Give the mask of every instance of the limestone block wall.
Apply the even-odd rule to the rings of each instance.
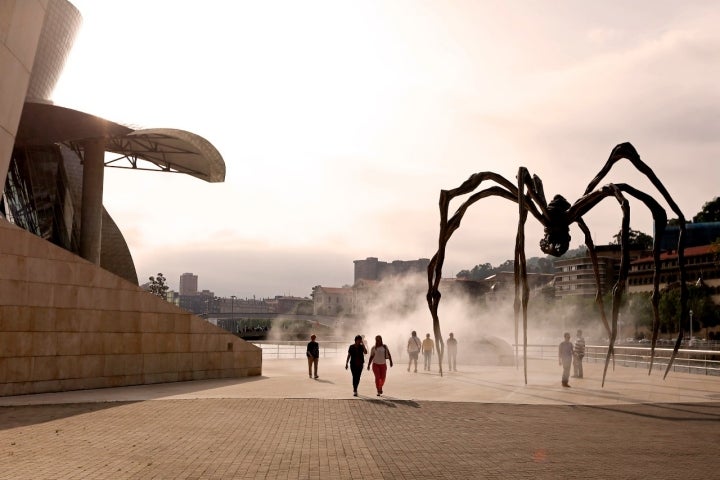
[[[9,223],[0,217],[0,396],[216,378],[257,376],[261,374],[262,362],[261,349],[141,289],[137,286],[77,256]]]

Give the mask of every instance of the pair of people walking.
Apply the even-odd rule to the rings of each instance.
[[[382,395],[387,373],[387,365],[393,366],[393,361],[388,347],[384,344],[381,335],[376,335],[374,346],[371,348],[367,366],[368,371],[372,368],[375,379],[375,384],[378,396]],[[353,389],[353,395],[357,397],[357,392],[364,363],[364,355],[368,353],[362,341],[362,336],[356,335],[354,344],[350,345],[347,356],[345,368],[350,367],[352,373]]]

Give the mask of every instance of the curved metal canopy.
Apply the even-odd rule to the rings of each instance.
[[[135,129],[89,114],[75,110],[50,104],[31,102],[26,101],[16,137],[16,145],[21,146],[46,145],[56,143],[63,143],[75,149],[82,149],[83,141],[105,139],[105,150],[122,156],[106,162],[108,167],[139,169],[184,173],[209,182],[223,182],[225,177],[225,164],[221,155],[210,142],[193,133],[176,129]],[[153,164],[156,168],[142,168],[137,160],[142,160]],[[122,166],[118,163],[122,160],[127,160],[131,166]]]
[[[225,165],[221,156],[211,143],[197,135],[183,130],[171,129],[145,129],[133,131],[127,135],[107,138],[105,150],[122,155],[120,159],[106,162],[106,166],[113,166],[116,161],[126,158],[130,161],[134,168],[138,168],[133,159],[141,159],[153,164],[163,171],[174,171],[191,175],[209,182],[223,182],[225,177]]]

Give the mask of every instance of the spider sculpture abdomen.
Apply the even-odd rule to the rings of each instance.
[[[571,205],[565,198],[560,195],[556,195],[548,205],[547,209],[549,220],[548,224],[544,227],[545,236],[540,242],[540,248],[544,253],[558,257],[564,254],[569,248],[571,237],[569,231],[569,220],[567,217],[567,212]]]

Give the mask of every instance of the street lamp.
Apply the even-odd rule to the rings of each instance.
[[[693,311],[691,310],[689,310],[690,328],[690,334],[689,343],[692,342],[693,333],[692,332],[692,327]]]
[[[231,295],[231,321],[233,324],[233,330],[235,330],[237,326],[236,323],[235,321],[234,323],[234,300],[236,297],[235,295]],[[239,333],[239,329],[237,329],[238,331]]]

